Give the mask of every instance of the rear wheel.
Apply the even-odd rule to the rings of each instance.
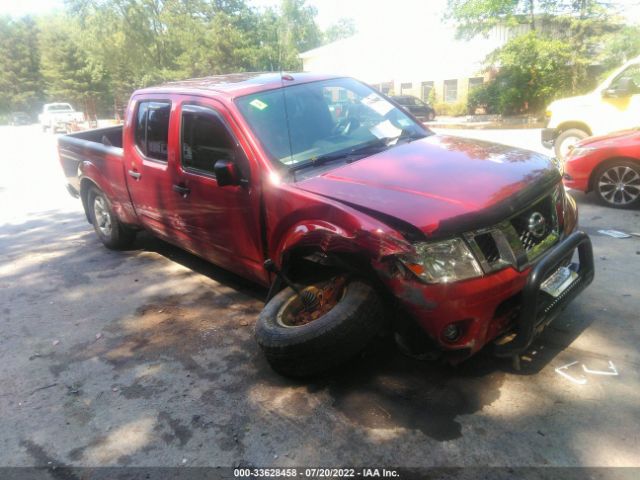
[[[579,141],[589,136],[589,134],[583,130],[574,128],[563,131],[559,136],[558,136],[554,144],[555,154],[559,160],[564,160],[568,154],[570,149]]]
[[[640,164],[627,160],[618,160],[608,163],[600,167],[595,173],[593,183],[593,187],[600,202],[605,205],[616,208],[632,208],[640,205]]]
[[[302,296],[310,296],[316,300],[306,304],[292,288],[286,288],[270,300],[261,313],[256,325],[256,339],[273,369],[286,376],[299,377],[314,375],[342,364],[357,354],[380,332],[383,325],[383,310],[381,302],[373,287],[361,280],[348,278],[344,275],[339,275],[328,280],[316,283],[303,289]]]
[[[95,231],[98,237],[107,248],[114,249],[120,249],[129,246],[135,238],[136,231],[122,224],[114,213],[112,207],[105,194],[96,187],[91,187],[88,193],[88,206],[92,223]]]

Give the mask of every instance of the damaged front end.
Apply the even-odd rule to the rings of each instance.
[[[429,338],[454,363],[463,360],[498,338],[501,343],[494,348],[499,356],[514,356],[525,350],[536,334],[552,321],[576,295],[592,282],[594,272],[591,245],[587,235],[577,230],[577,212],[575,204],[560,185],[552,191],[491,226],[461,232],[446,239],[413,243],[411,251],[375,265],[387,287],[399,301],[400,305],[419,325]],[[570,263],[576,249],[579,254],[579,263]]]

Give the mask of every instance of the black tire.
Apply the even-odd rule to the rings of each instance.
[[[430,111],[427,116],[427,121],[434,121],[435,119],[435,113],[434,111]]]
[[[291,377],[306,377],[324,372],[345,362],[360,352],[382,329],[384,316],[382,304],[374,288],[362,281],[354,279],[348,282],[344,295],[332,309],[314,321],[302,326],[288,327],[277,322],[278,314],[287,301],[296,294],[290,287],[280,292],[267,303],[258,319],[255,331],[256,339],[272,368],[280,374]]]
[[[94,186],[89,189],[87,196],[87,206],[92,224],[97,235],[101,242],[109,249],[122,249],[128,247],[134,240],[136,235],[136,231],[122,224],[114,212],[112,206],[107,197],[101,190]],[[108,229],[104,228],[104,222],[101,226],[100,218],[99,205],[103,205],[106,212],[109,216],[110,228]]]
[[[640,162],[635,162],[628,160],[620,159],[607,162],[599,167],[594,173],[592,180],[592,187],[596,194],[598,201],[604,206],[622,209],[628,209],[640,207]],[[616,192],[613,186],[619,176],[625,185],[622,191]]]
[[[556,158],[560,160],[564,160],[564,156],[562,152],[566,150],[567,146],[563,144],[569,141],[571,145],[572,144],[579,140],[586,138],[590,135],[583,130],[576,128],[572,128],[564,131],[558,136],[554,143],[554,149]]]

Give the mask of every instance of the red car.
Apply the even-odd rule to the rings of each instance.
[[[389,99],[354,79],[306,74],[238,74],[172,83],[135,92],[130,100],[124,125],[59,137],[59,154],[72,194],[79,197],[99,239],[109,248],[125,247],[143,227],[161,238],[270,289],[265,307],[257,321],[256,337],[270,364],[282,374],[303,376],[331,368],[354,356],[379,332],[394,330],[401,346],[416,354],[433,347],[457,362],[496,342],[496,355],[517,356],[526,349],[536,334],[591,282],[594,272],[590,238],[578,230],[576,202],[564,192],[559,171],[546,156],[491,143],[435,135]],[[577,248],[580,264],[569,263]]]
[[[617,208],[631,208],[640,206],[640,129],[634,129],[615,133],[604,136],[587,138],[577,143],[569,153],[564,164],[564,184],[570,188],[587,192],[594,191],[602,204]]]

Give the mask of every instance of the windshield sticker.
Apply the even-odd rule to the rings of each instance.
[[[361,99],[361,103],[377,113],[382,116],[384,116],[395,107],[392,104],[381,97],[375,93],[371,93],[371,94]]]
[[[260,110],[264,110],[268,105],[260,100],[256,98],[257,99],[252,100],[249,104],[255,108],[259,109]]]
[[[394,138],[398,137],[402,132],[402,130],[394,126],[389,120],[384,120],[386,121],[381,122],[370,129],[370,132],[379,139],[384,138]]]

